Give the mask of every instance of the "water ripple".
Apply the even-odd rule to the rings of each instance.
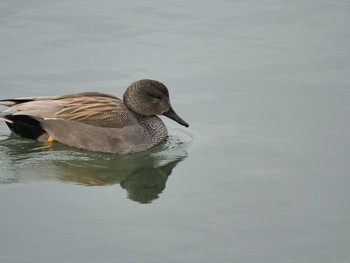
[[[125,155],[117,155],[84,151],[60,144],[55,142],[51,147],[47,147],[39,142],[23,139],[12,135],[0,141],[0,158],[1,162],[0,183],[31,182],[53,180],[63,182],[77,183],[82,185],[97,186],[119,184],[128,191],[128,197],[133,200],[142,203],[148,203],[157,198],[160,193],[164,190],[167,179],[176,165],[187,157],[187,149],[192,141],[192,137],[180,130],[171,129],[169,137],[165,142],[145,152]]]

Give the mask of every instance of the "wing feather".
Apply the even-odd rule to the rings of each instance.
[[[130,114],[130,110],[126,107],[120,99],[111,95],[97,92],[84,92],[86,93],[71,94],[59,96],[37,97],[33,97],[5,100],[1,100],[0,104],[9,107],[5,112],[9,114],[20,115],[27,115],[42,118],[57,118],[75,121],[100,127],[121,128],[137,122],[137,120],[134,114]]]

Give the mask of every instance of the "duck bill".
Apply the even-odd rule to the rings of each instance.
[[[189,127],[189,124],[177,115],[175,111],[174,111],[172,107],[170,107],[168,111],[162,114],[169,118],[173,120],[186,127]]]

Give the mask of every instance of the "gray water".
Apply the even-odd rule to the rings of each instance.
[[[350,1],[279,1],[275,0],[215,1],[75,1],[12,0],[0,2],[0,98],[61,94],[93,90],[121,96],[128,85],[137,79],[148,78],[160,80],[168,86],[174,108],[191,126],[187,129],[163,117],[171,133],[168,141],[150,151],[124,156],[86,152],[54,143],[49,149],[44,144],[11,136],[4,122],[0,124],[0,262],[270,262],[350,262],[350,173],[350,30]]]

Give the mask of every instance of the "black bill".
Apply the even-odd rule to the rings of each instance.
[[[162,114],[169,118],[173,120],[186,127],[189,127],[189,124],[185,121],[179,117],[173,109],[171,106],[168,111]]]

